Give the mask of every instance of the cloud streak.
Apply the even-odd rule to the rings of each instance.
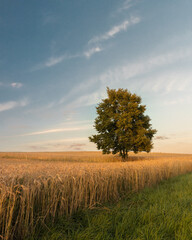
[[[112,27],[110,30],[103,34],[99,36],[93,37],[89,42],[89,44],[101,42],[109,39],[114,37],[119,33],[123,31],[126,31],[128,27],[129,27],[138,23],[141,21],[139,17],[132,17],[128,20],[126,20],[120,24]]]
[[[13,109],[17,107],[23,107],[27,105],[28,103],[28,101],[26,100],[22,100],[20,101],[11,101],[3,103],[0,103],[0,112],[1,112]]]
[[[106,93],[101,90],[96,90],[95,92],[87,94],[84,95],[79,97],[75,100],[71,102],[67,105],[66,106],[67,109],[70,109],[75,107],[76,108],[84,106],[90,106],[96,104],[100,99],[105,97]]]
[[[72,55],[69,55],[53,56],[48,59],[43,63],[39,64],[30,70],[33,71],[31,72],[46,68],[49,68],[61,63],[65,60],[84,57],[89,58],[95,54],[99,52],[103,51],[103,48],[99,47],[100,46],[96,46],[91,48],[83,52]],[[126,20],[120,24],[112,27],[111,29],[102,35],[94,37],[90,40],[89,40],[88,44],[95,44],[100,42],[105,41],[111,38],[113,38],[119,33],[123,31],[126,31],[128,28],[129,27],[138,23],[141,21],[139,17],[133,17],[133,16],[128,20]],[[125,9],[127,7],[126,3],[125,5]]]
[[[55,57],[51,57],[47,59],[44,63],[39,64],[33,68],[32,68],[31,72],[39,70],[46,68],[49,68],[54,66],[58,64],[63,62],[63,61],[77,58],[81,58],[84,57],[89,58],[93,55],[99,52],[103,51],[103,49],[97,46],[89,49],[81,53],[72,55],[63,55]]]
[[[192,49],[184,49],[180,50],[157,55],[146,58],[141,59],[134,63],[128,63],[124,65],[109,69],[101,74],[97,76],[93,77],[82,83],[72,90],[65,98],[66,99],[61,99],[60,103],[62,103],[73,95],[77,95],[82,90],[82,95],[76,98],[68,107],[80,106],[86,106],[96,104],[101,97],[105,97],[105,89],[103,89],[103,86],[109,86],[115,87],[120,84],[124,86],[129,82],[129,88],[135,89],[139,89],[143,91],[150,91],[157,92],[162,90],[166,93],[173,91],[183,91],[191,82],[191,77],[186,76],[184,81],[182,76],[180,77],[173,73],[169,73],[166,75],[160,77],[148,78],[142,78],[137,81],[129,81],[129,80],[134,78],[136,79],[161,67],[170,65],[176,62],[180,61],[185,60],[192,57]],[[89,92],[89,94],[86,93]]]
[[[65,56],[62,56],[58,57],[52,57],[47,60],[43,65],[45,66],[43,67],[51,67],[63,61],[66,57]]]
[[[142,86],[141,89],[146,92],[149,91],[156,92],[160,92],[160,91],[166,94],[174,91],[177,92],[181,92],[185,91],[189,86],[190,88],[191,80],[191,76],[192,72],[172,70],[169,70],[162,73],[155,73],[148,77],[142,78],[142,82],[145,82],[145,85]]]
[[[93,54],[103,51],[103,49],[99,47],[94,47],[96,48],[92,48],[87,51],[84,52],[84,56],[88,58],[90,58]]]
[[[131,0],[125,0],[122,6],[122,7],[119,8],[117,12],[121,12],[129,9],[133,6],[133,1]]]
[[[63,132],[78,131],[90,129],[93,126],[84,126],[80,127],[74,127],[62,128],[50,129],[42,131],[34,132],[21,135],[19,136],[27,136],[38,135],[47,134],[54,133]]]
[[[43,63],[38,64],[38,65],[31,69],[32,73],[34,71],[40,70],[45,68],[49,68],[54,66],[66,60],[77,58],[82,56],[80,54],[76,54],[74,55],[64,55],[51,57],[49,58]]]
[[[117,9],[116,13],[122,13],[123,11],[127,11],[128,10],[134,6],[140,1],[138,0],[125,0],[121,6]]]

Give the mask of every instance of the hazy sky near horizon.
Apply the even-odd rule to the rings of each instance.
[[[154,147],[153,151],[164,152],[192,153],[192,13],[192,0],[161,1],[145,0],[77,0],[40,0],[26,1],[0,0],[0,147],[0,151],[62,151],[85,150],[96,150],[96,146],[88,141],[88,136],[95,133],[93,126],[96,115],[95,105],[102,99],[106,97],[106,87],[113,88],[126,88],[142,97],[142,103],[147,105],[146,113],[150,116],[152,125],[158,132],[154,140]]]

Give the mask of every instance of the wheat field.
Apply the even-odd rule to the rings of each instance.
[[[192,171],[192,155],[152,153],[131,154],[128,162],[121,162],[119,156],[103,155],[99,152],[69,152],[63,153],[0,153],[0,238],[5,240],[14,239],[24,239],[35,233],[37,227],[41,226],[46,228],[46,223],[53,222],[61,216],[65,215],[69,216],[78,211],[87,208],[93,208],[103,203],[111,201],[118,201],[125,194],[135,192],[147,186],[151,186],[165,179],[178,175],[187,173]]]

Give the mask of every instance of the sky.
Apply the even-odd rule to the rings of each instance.
[[[158,152],[192,153],[192,16],[191,12],[192,6],[192,0],[168,0],[164,1],[142,0],[38,0],[28,1],[0,0],[0,7],[0,151],[89,151],[96,150],[95,144],[89,142],[88,137],[96,133],[93,126],[96,115],[96,106],[103,98],[107,97],[106,91],[107,87],[114,89],[123,88],[140,96],[147,109],[146,113],[151,119],[152,127],[158,130],[153,142],[154,146],[153,151]]]

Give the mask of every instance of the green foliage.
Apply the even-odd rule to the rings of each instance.
[[[120,89],[116,90],[107,88],[108,97],[101,102],[96,108],[98,116],[95,120],[95,128],[99,134],[90,136],[89,140],[97,144],[97,148],[102,150],[104,154],[108,154],[112,152],[114,154],[119,153],[124,160],[128,155],[128,151],[132,151],[136,153],[143,151],[150,152],[153,146],[152,141],[153,136],[157,131],[151,127],[150,120],[149,116],[143,114],[145,113],[146,107],[145,105],[141,105],[141,98],[135,94],[131,94],[127,89]]]

